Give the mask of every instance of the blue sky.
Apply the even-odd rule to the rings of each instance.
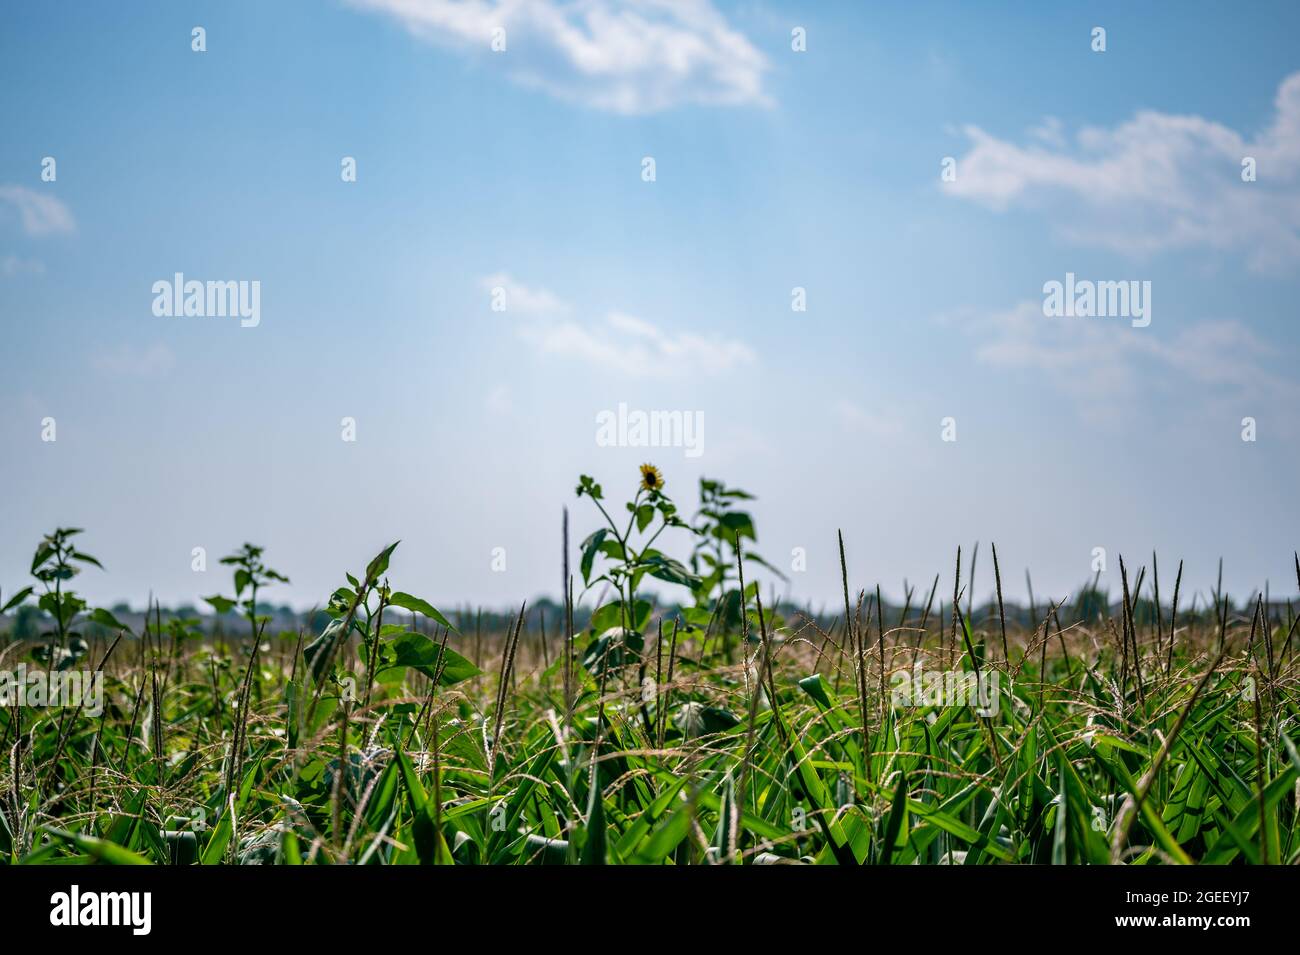
[[[642,460],[659,464],[679,505],[693,511],[701,473],[754,491],[761,552],[781,566],[802,546],[808,570],[790,575],[791,595],[834,605],[839,583],[834,531],[844,528],[854,584],[890,594],[949,570],[956,545],[981,544],[979,599],[992,587],[986,542],[996,541],[1011,595],[1031,567],[1036,593],[1063,597],[1090,576],[1093,547],[1107,548],[1107,582],[1118,588],[1118,560],[1187,562],[1186,588],[1208,590],[1222,555],[1227,586],[1244,596],[1268,578],[1274,595],[1295,593],[1300,332],[1295,323],[1300,227],[1300,13],[1291,3],[1252,5],[1250,15],[1216,4],[876,4],[369,1],[361,2],[49,4],[11,8],[0,31],[0,313],[6,346],[0,353],[0,589],[17,589],[41,532],[73,523],[109,570],[81,580],[92,599],[181,602],[227,588],[215,558],[252,539],[294,583],[271,598],[309,607],[391,540],[401,538],[393,579],[438,603],[508,603],[558,589],[559,508],[570,505],[575,539],[598,526],[590,505],[571,496],[579,472],[630,495]],[[1043,284],[1070,273],[1097,281],[1151,281],[1152,323],[1042,316]],[[192,279],[261,282],[261,322],[154,316],[152,285],[178,272]],[[703,452],[597,446],[595,416],[619,405],[703,413]],[[190,569],[198,545],[212,558],[206,575]],[[1257,159],[1257,181],[1241,181],[1241,157]],[[357,182],[341,181],[342,157],[357,159]],[[341,441],[341,418],[356,419],[357,441]],[[792,288],[806,288],[807,311],[791,311]],[[506,51],[490,50],[492,27],[505,27]],[[941,441],[943,418],[956,418],[957,441]],[[43,418],[56,419],[57,441],[41,441]],[[1257,441],[1242,441],[1242,418],[1256,419]],[[1092,51],[1093,27],[1106,28],[1106,52]],[[506,311],[492,311],[492,288],[506,288]],[[45,156],[57,160],[57,180],[41,181]],[[206,52],[191,50],[193,27],[206,30]],[[956,181],[941,181],[943,158],[955,159]],[[806,51],[790,49],[795,27],[806,30]],[[490,569],[495,547],[505,548],[506,571]]]

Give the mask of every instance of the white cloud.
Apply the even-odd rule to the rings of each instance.
[[[127,345],[120,345],[100,352],[92,357],[91,362],[95,370],[117,377],[147,377],[166,374],[175,366],[175,356],[171,349],[164,344],[159,343],[145,348],[138,348]]]
[[[615,309],[599,320],[587,321],[568,317],[575,308],[546,287],[524,285],[502,271],[479,280],[486,290],[504,289],[506,306],[501,319],[517,318],[517,334],[542,354],[575,359],[632,377],[688,374],[696,371],[723,372],[756,363],[756,355],[746,343],[716,335],[702,335],[694,332],[665,330],[652,322]]]
[[[895,437],[903,432],[902,418],[894,409],[884,410],[868,410],[849,400],[840,400],[834,408],[843,428],[849,431],[877,438]]]
[[[1108,247],[1137,257],[1169,249],[1196,247],[1241,250],[1255,271],[1285,272],[1300,259],[1300,72],[1284,79],[1276,95],[1274,122],[1254,139],[1206,118],[1144,111],[1114,128],[1082,127],[1071,148],[1058,120],[1049,117],[1030,133],[1032,144],[1019,145],[996,137],[973,125],[963,129],[973,148],[958,160],[956,181],[942,183],[947,194],[976,201],[998,211],[1016,205],[1038,209],[1051,217],[1060,234],[1073,242]],[[1258,181],[1242,182],[1242,159],[1256,158]]]
[[[491,388],[485,400],[485,406],[490,413],[497,416],[505,416],[511,414],[514,406],[510,389],[504,384],[499,383]]]
[[[544,354],[575,358],[607,370],[634,377],[649,376],[653,377],[698,372],[724,372],[756,362],[755,353],[745,343],[716,336],[708,337],[688,332],[667,332],[647,321],[613,311],[602,322],[590,324],[567,321],[522,329],[521,333]]]
[[[557,314],[569,311],[569,304],[545,287],[530,287],[518,282],[505,272],[498,272],[481,279],[481,286],[491,292],[501,288],[505,293],[505,309],[506,313],[541,314]]]
[[[1113,421],[1142,396],[1167,391],[1185,405],[1206,401],[1223,407],[1290,408],[1300,404],[1300,387],[1289,376],[1270,370],[1268,359],[1276,352],[1237,320],[1213,320],[1191,324],[1168,339],[1107,319],[1044,317],[1040,301],[1025,301],[1010,309],[990,314],[967,310],[943,318],[944,324],[959,325],[969,334],[982,340],[974,352],[977,361],[1007,370],[1032,369],[1042,373],[1049,387],[1073,398],[1081,418],[1095,422]]]
[[[44,274],[45,268],[41,261],[33,259],[24,259],[16,256],[9,255],[0,258],[0,274],[7,278],[23,274],[31,274],[35,275]]]
[[[30,236],[39,237],[62,233],[71,233],[75,231],[75,221],[69,209],[63,202],[51,195],[12,184],[0,185],[0,202],[12,205],[17,212],[24,231]]]
[[[350,0],[354,6],[390,15],[421,39],[496,58],[515,81],[581,105],[623,114],[649,114],[682,105],[771,105],[762,87],[769,61],[706,0],[430,0]],[[507,51],[491,53],[493,29],[506,29]]]

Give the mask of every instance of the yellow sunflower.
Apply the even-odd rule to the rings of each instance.
[[[641,477],[641,486],[648,491],[661,491],[664,483],[662,475],[658,468],[650,464],[644,464],[640,466]]]

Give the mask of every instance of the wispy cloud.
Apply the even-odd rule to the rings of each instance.
[[[854,402],[847,400],[840,400],[834,408],[842,427],[851,432],[877,438],[897,437],[903,430],[902,416],[893,409],[867,409]]]
[[[666,331],[647,321],[619,312],[610,312],[602,321],[586,324],[570,321],[522,328],[521,334],[544,354],[574,358],[623,375],[637,377],[660,377],[705,372],[724,372],[756,362],[756,355],[746,344],[718,336],[708,337],[689,332]]]
[[[1058,120],[1049,117],[1030,133],[1032,144],[1018,145],[971,125],[963,130],[973,146],[957,163],[957,178],[942,185],[948,194],[1001,210],[1016,205],[1042,210],[1066,239],[1140,256],[1168,249],[1195,247],[1241,250],[1253,270],[1283,272],[1300,260],[1300,72],[1287,77],[1276,92],[1274,122],[1254,139],[1200,116],[1143,111],[1114,128],[1086,127],[1079,130],[1071,146]],[[1257,182],[1242,181],[1242,161],[1249,156],[1257,161]]]
[[[755,352],[745,343],[717,335],[703,335],[693,332],[667,330],[650,321],[618,310],[609,311],[596,321],[571,317],[577,308],[547,287],[524,284],[503,271],[482,278],[479,284],[493,294],[503,293],[505,308],[499,313],[507,319],[515,318],[518,335],[541,354],[578,360],[631,377],[671,376],[699,371],[724,372],[757,362]]]
[[[974,351],[977,361],[996,368],[1039,371],[1045,386],[1071,397],[1082,420],[1107,424],[1124,415],[1141,396],[1161,392],[1196,396],[1195,401],[1255,408],[1289,408],[1300,404],[1300,386],[1289,376],[1272,369],[1269,358],[1277,352],[1236,320],[1209,320],[1191,324],[1167,340],[1120,323],[1088,319],[1066,320],[1043,317],[1041,301],[1025,301],[1007,310],[989,313],[968,310],[944,316],[943,323],[961,327],[978,342]]]
[[[491,293],[500,290],[503,295],[504,312],[530,315],[562,314],[569,311],[570,305],[547,288],[529,286],[517,281],[505,272],[497,272],[482,279],[480,285]]]
[[[686,104],[718,106],[769,105],[762,78],[769,66],[765,57],[706,0],[495,0],[350,0],[354,6],[392,16],[419,38],[483,56],[495,56],[514,81],[584,106],[624,114],[654,113]],[[505,29],[506,52],[490,52],[494,29]]]
[[[97,371],[116,377],[149,377],[169,373],[175,364],[175,355],[167,345],[160,343],[143,348],[126,345],[121,345],[104,350],[92,356],[91,364]]]
[[[486,397],[485,406],[488,412],[496,416],[504,416],[512,413],[514,406],[512,395],[508,386],[499,382],[491,388]]]
[[[0,257],[0,274],[6,278],[26,274],[40,275],[44,273],[45,269],[44,265],[41,261],[33,259],[24,259],[17,256],[10,255]]]
[[[14,184],[0,185],[0,205],[9,205],[16,211],[23,229],[29,236],[38,237],[75,232],[76,226],[72,213],[62,201],[51,195]]]

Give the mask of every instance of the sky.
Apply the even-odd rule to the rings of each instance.
[[[393,583],[442,606],[507,605],[560,589],[560,510],[569,507],[574,546],[601,522],[590,501],[573,496],[579,474],[595,476],[616,508],[634,493],[641,462],[661,467],[668,493],[689,516],[702,475],[751,491],[760,553],[788,573],[781,594],[834,608],[840,590],[836,530],[844,530],[852,587],[922,588],[980,541],[975,596],[992,592],[989,543],[997,544],[1007,598],[1023,598],[1028,567],[1038,599],[1077,593],[1104,548],[1103,588],[1157,551],[1164,579],[1185,560],[1184,593],[1209,592],[1222,557],[1225,587],[1243,598],[1267,581],[1274,596],[1296,595],[1300,274],[1300,10],[1292,3],[1035,4],[492,0],[226,0],[182,4],[67,2],[8,6],[0,43],[0,592],[25,586],[34,545],[54,526],[84,527],[83,546],[105,564],[77,581],[91,601],[180,604],[231,588],[217,558],[252,540],[292,582],[265,593],[272,602],[312,607],[394,539]],[[155,282],[257,282],[256,317],[159,315]],[[597,416],[619,409],[679,411],[703,425],[691,446],[637,447],[598,440]],[[1135,282],[1146,315],[1045,315],[1046,284]],[[690,541],[670,532],[664,549],[684,557]]]

